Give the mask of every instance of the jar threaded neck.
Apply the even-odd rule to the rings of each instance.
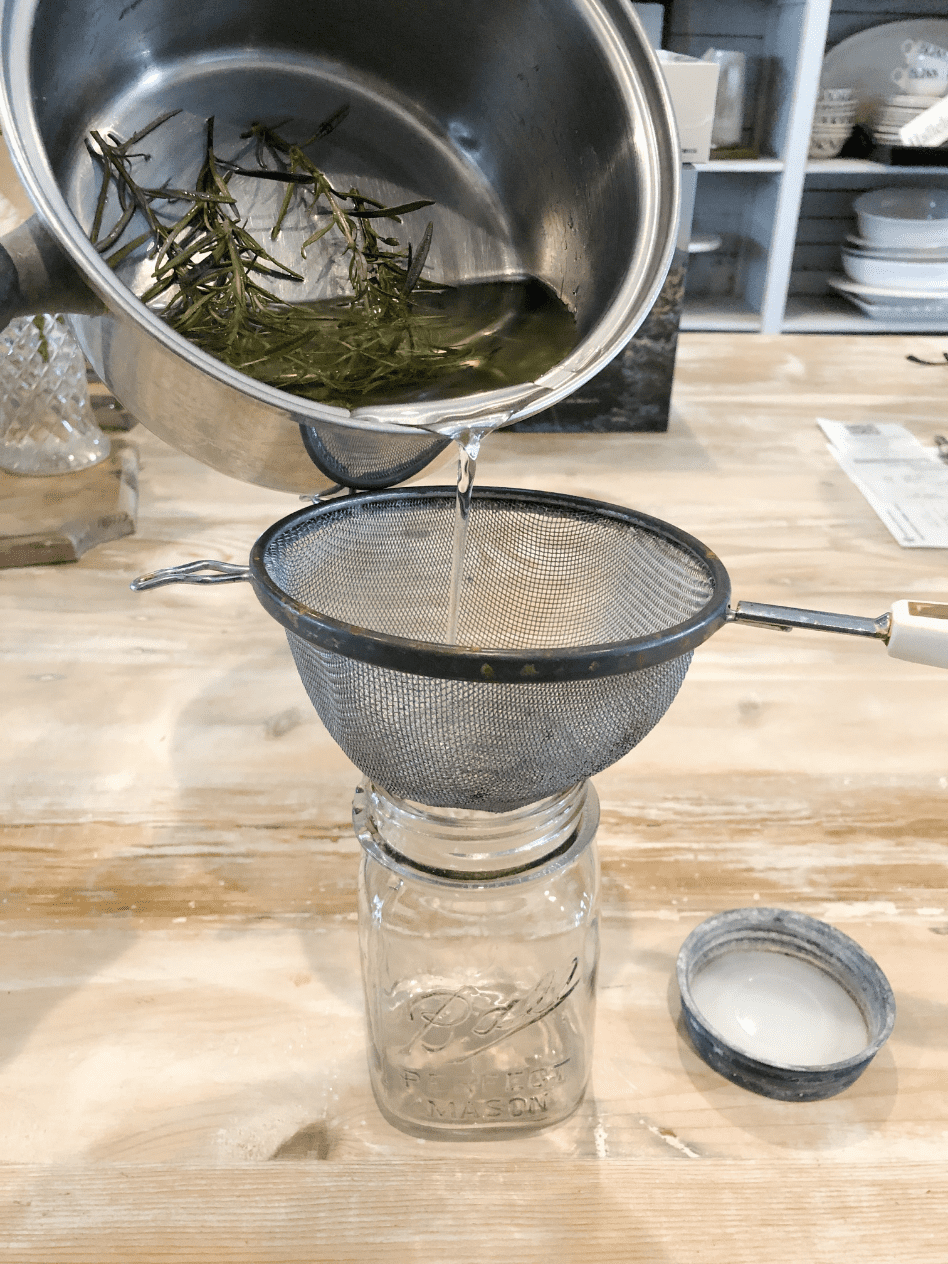
[[[420,867],[453,872],[459,877],[491,871],[498,872],[528,868],[565,846],[581,827],[588,794],[587,781],[559,794],[507,812],[493,813],[470,809],[435,808],[398,798],[370,782],[364,781],[357,792],[355,810],[363,814],[387,847]]]

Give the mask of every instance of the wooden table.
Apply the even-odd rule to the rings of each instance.
[[[356,927],[357,850],[349,809],[357,774],[323,731],[302,690],[282,634],[243,585],[131,594],[127,581],[152,568],[207,556],[243,562],[258,532],[299,502],[209,472],[138,429],[142,482],[137,534],[98,547],[75,564],[0,573],[0,695],[3,699],[0,939],[0,1258],[30,1261],[328,1261],[723,1261],[727,1263],[948,1260],[948,674],[891,660],[876,642],[728,626],[699,650],[679,699],[644,745],[596,779],[602,802],[603,936],[596,1056],[590,1093],[569,1123],[525,1141],[445,1145],[406,1138],[380,1119],[367,1083]],[[878,615],[898,596],[948,599],[946,552],[900,549],[829,456],[814,418],[899,418],[926,442],[948,427],[948,369],[908,363],[906,353],[939,359],[945,341],[932,338],[684,336],[668,435],[498,435],[486,445],[478,480],[573,492],[640,507],[689,529],[724,558],[738,598]],[[673,961],[688,931],[711,912],[755,903],[801,910],[828,920],[860,941],[887,973],[899,1003],[896,1032],[862,1079],[838,1098],[812,1105],[775,1102],[731,1086],[698,1060],[679,1031]]]

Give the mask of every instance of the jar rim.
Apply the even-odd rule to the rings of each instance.
[[[570,863],[592,842],[599,825],[600,811],[599,798],[591,782],[587,782],[585,798],[576,828],[565,839],[555,844],[551,850],[522,864],[503,868],[475,871],[436,867],[414,860],[400,852],[380,835],[369,810],[369,790],[363,781],[356,790],[353,802],[353,824],[356,837],[367,855],[393,872],[407,872],[415,879],[439,886],[456,888],[481,889],[513,886],[545,876]]]

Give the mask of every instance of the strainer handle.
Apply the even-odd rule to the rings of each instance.
[[[864,617],[749,602],[738,602],[737,606],[727,609],[727,622],[739,622],[788,631],[795,628],[800,628],[888,640],[890,621],[888,613],[876,619]]]
[[[130,587],[133,591],[142,591],[176,583],[197,584],[216,584],[249,581],[250,577],[249,567],[210,559],[204,559],[155,571],[138,577],[131,582]]]
[[[887,644],[889,656],[938,667],[948,668],[948,603],[942,603],[901,600],[893,603],[891,614],[891,629]]]
[[[894,602],[890,612],[875,619],[870,618],[746,602],[741,602],[727,611],[727,620],[786,630],[802,628],[875,638],[884,641],[891,657],[937,667],[948,668],[948,603],[925,602],[901,600]]]

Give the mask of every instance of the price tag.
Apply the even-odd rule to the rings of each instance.
[[[948,96],[935,99],[935,103],[900,128],[901,145],[908,147],[939,147],[948,137]]]

